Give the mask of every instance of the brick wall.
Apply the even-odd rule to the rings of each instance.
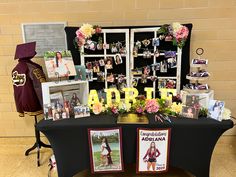
[[[236,72],[235,68],[236,62],[235,58],[236,44],[236,11],[236,0],[141,0],[0,0],[0,101],[0,136],[29,136],[33,135],[33,119],[29,117],[24,118],[19,118],[15,108],[10,74],[12,69],[16,63],[13,59],[16,44],[22,43],[21,23],[65,21],[71,26],[77,26],[86,22],[103,26],[128,25],[156,25],[178,21],[182,23],[193,23],[194,27],[193,30],[191,48],[191,55],[194,56],[194,52],[197,47],[203,47],[205,50],[205,57],[209,59],[209,70],[212,75],[209,83],[215,91],[215,99],[225,100],[226,106],[232,110],[234,115],[236,115],[236,77],[235,79]],[[236,133],[232,131],[230,133]]]

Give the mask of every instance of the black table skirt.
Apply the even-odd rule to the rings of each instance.
[[[154,122],[154,115],[148,115],[149,119],[149,125],[139,125],[135,124],[127,125],[116,125],[116,117],[109,115],[100,115],[98,116],[93,116],[86,118],[61,120],[54,122],[50,120],[48,121],[43,120],[38,123],[36,127],[38,130],[45,134],[49,141],[53,149],[56,158],[59,177],[70,177],[83,170],[90,168],[89,148],[88,141],[88,128],[93,128],[122,127],[123,141],[123,150],[124,162],[125,164],[136,163],[136,152],[137,140],[136,138],[137,128],[141,127],[152,128],[171,128],[170,159],[170,166],[181,168],[186,170],[198,177],[208,177],[209,173],[211,157],[213,151],[216,143],[220,136],[227,130],[233,127],[233,122],[230,120],[219,122],[212,119],[202,118],[197,120],[193,119],[179,118],[172,118],[172,123],[164,123]]]

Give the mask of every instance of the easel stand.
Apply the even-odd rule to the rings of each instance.
[[[51,148],[51,146],[43,143],[40,139],[40,132],[36,129],[37,119],[37,115],[35,115],[34,118],[35,118],[35,122],[34,126],[35,130],[35,135],[36,141],[34,145],[25,152],[25,156],[28,156],[30,152],[37,148],[37,165],[39,168],[40,164],[40,151],[41,147],[50,148]]]

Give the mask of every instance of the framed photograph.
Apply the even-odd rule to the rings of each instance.
[[[100,59],[99,62],[100,66],[105,66],[105,63],[104,59]]]
[[[152,46],[156,46],[156,47],[160,45],[160,41],[159,38],[153,38],[152,42]]]
[[[216,120],[220,121],[222,120],[223,110],[224,112],[224,107],[225,103],[222,101],[215,100],[211,100],[210,99],[209,104],[208,110],[209,116],[210,117]]]
[[[108,73],[107,76],[107,82],[114,83],[115,81],[115,79],[114,74],[110,73]]]
[[[93,81],[93,71],[89,69],[86,69],[86,80],[91,81]]]
[[[99,61],[94,61],[93,66],[93,72],[96,73],[100,72],[100,70]]]
[[[120,54],[116,54],[114,57],[115,64],[118,65],[123,63],[122,58]]]
[[[183,106],[182,109],[182,116],[187,117],[185,118],[190,118],[197,119],[198,117],[198,110],[196,108],[189,106]]]
[[[76,80],[86,80],[86,71],[85,66],[81,65],[75,65],[76,74],[75,79]]]
[[[161,61],[160,64],[160,72],[163,73],[167,73],[167,62],[165,61]]]
[[[187,95],[186,98],[186,106],[192,107],[196,108],[196,109],[200,107],[199,102],[200,100],[198,95]]]
[[[49,52],[45,52],[44,56],[45,64],[48,76],[48,78],[66,77],[71,76],[75,76],[76,74],[75,68],[71,53],[70,51],[47,51]]]
[[[111,59],[110,57],[106,59],[105,64],[105,68],[108,69],[113,69],[113,62],[112,57]]]
[[[92,70],[93,68],[92,62],[88,62],[86,63],[86,67],[88,70]]]
[[[137,161],[136,172],[139,173],[160,173],[167,172],[169,167],[169,154],[170,144],[171,130],[170,128],[164,129],[152,129],[138,128],[137,131],[138,135],[137,136]]]
[[[45,120],[48,120],[53,119],[53,115],[52,108],[51,104],[45,104],[44,107],[44,116]]]
[[[172,58],[168,58],[167,60],[168,64],[168,68],[176,68],[177,66],[177,61],[176,57]]]
[[[97,73],[97,82],[105,82],[105,73],[104,72],[101,72]]]
[[[89,146],[90,150],[90,158],[91,172],[94,173],[103,173],[120,172],[124,171],[123,159],[122,144],[122,133],[121,128],[109,128],[105,129],[88,129]]]
[[[87,106],[75,106],[74,109],[74,118],[79,118],[86,117],[90,116],[90,108]]]

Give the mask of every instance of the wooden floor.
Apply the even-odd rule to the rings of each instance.
[[[52,153],[51,149],[42,149],[41,158],[41,166],[39,167],[36,166],[36,156],[35,151],[30,155],[28,157],[24,156],[25,150],[31,146],[34,142],[34,138],[0,138],[0,177],[46,177],[48,172],[48,160]],[[236,136],[222,136],[218,142],[213,154],[211,165],[211,170],[210,177],[236,177]],[[139,176],[135,174],[135,166],[131,165],[126,168],[126,174],[105,175],[91,175],[88,170],[82,172],[76,175],[76,177],[86,177],[90,176],[109,177],[120,177],[118,176],[126,177],[130,177]],[[179,169],[171,169],[169,173],[162,175],[157,175],[163,177],[188,177],[193,176]],[[57,177],[57,171],[52,171],[52,177]],[[47,141],[44,139],[45,143]]]

